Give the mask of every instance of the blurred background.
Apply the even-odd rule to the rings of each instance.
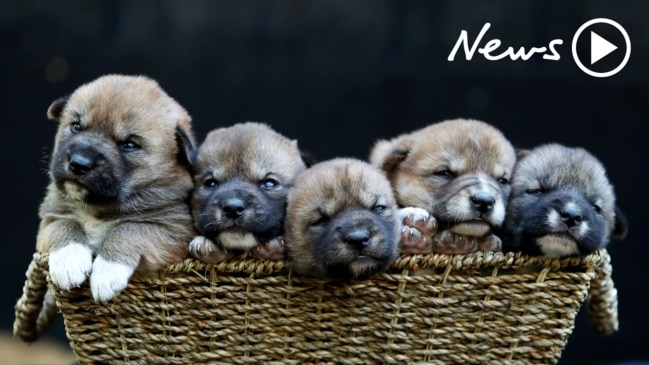
[[[649,360],[649,349],[644,336],[649,317],[647,303],[648,275],[642,270],[649,247],[643,243],[644,209],[649,206],[647,161],[649,101],[649,2],[637,0],[622,3],[606,1],[402,1],[398,0],[236,1],[52,1],[4,0],[0,9],[0,103],[5,120],[0,139],[3,244],[0,248],[2,287],[0,302],[0,332],[11,332],[14,302],[20,296],[25,272],[33,251],[38,224],[37,211],[47,184],[47,157],[52,148],[56,125],[45,116],[51,101],[106,73],[148,74],[191,113],[197,139],[201,141],[210,129],[250,120],[266,122],[321,160],[345,155],[366,159],[375,139],[391,137],[447,118],[466,117],[481,119],[498,127],[518,147],[531,147],[551,141],[588,149],[604,163],[616,188],[619,206],[627,213],[631,230],[626,240],[610,246],[619,298],[621,330],[610,337],[597,334],[581,312],[561,364],[605,364]],[[610,78],[593,78],[578,69],[569,49],[575,31],[587,20],[601,17],[616,20],[628,31],[633,46],[626,68]],[[552,39],[562,39],[559,61],[547,61],[537,54],[527,61],[488,61],[478,53],[468,62],[461,50],[453,63],[446,59],[463,29],[472,41],[487,21],[492,24],[482,44],[497,37],[505,47],[547,47]],[[66,343],[61,318],[45,337]],[[611,53],[611,63],[621,54]]]

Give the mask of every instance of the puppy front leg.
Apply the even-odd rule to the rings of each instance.
[[[498,252],[502,251],[502,242],[500,238],[493,234],[488,234],[482,237],[467,236],[454,233],[449,230],[444,230],[433,237],[433,252],[447,254],[469,254],[478,251],[485,251]]]
[[[217,263],[232,257],[230,253],[207,238],[203,236],[197,236],[189,243],[189,251],[192,256],[193,257],[206,263]]]
[[[408,207],[397,210],[398,219],[402,225],[400,241],[401,251],[402,254],[423,254],[432,252],[432,242],[431,238],[437,231],[437,221],[429,212],[421,208],[411,207]]]
[[[476,237],[466,236],[457,234],[449,230],[444,230],[433,236],[433,252],[437,253],[453,255],[460,254],[468,254],[477,251],[478,244]]]
[[[261,243],[251,250],[250,251],[250,257],[257,259],[266,259],[275,261],[279,261],[284,260],[286,251],[283,237],[280,236],[265,243]]]
[[[92,263],[93,249],[87,245],[87,238],[80,224],[74,221],[45,218],[40,223],[39,231],[37,237],[37,250],[40,252],[49,252],[49,268],[50,276],[54,284],[62,289],[67,290],[79,286],[84,283],[91,271],[92,267]]]
[[[90,279],[91,292],[96,302],[106,302],[112,299],[125,289],[130,278],[138,266],[144,252],[143,245],[149,245],[149,247],[165,247],[156,243],[157,238],[155,234],[145,234],[151,230],[141,229],[146,225],[136,224],[122,224],[108,231],[99,249],[93,264]]]
[[[502,252],[502,239],[494,234],[489,234],[483,237],[477,239],[477,250],[479,251]]]

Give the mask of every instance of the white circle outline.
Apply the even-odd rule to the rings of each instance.
[[[577,31],[574,36],[572,42],[572,52],[573,58],[580,69],[587,74],[594,77],[609,77],[619,72],[626,64],[630,58],[631,44],[628,34],[620,24],[608,18],[595,18],[597,19],[592,19],[583,24]],[[577,41],[581,34],[586,28],[595,23],[601,23],[608,24],[616,28],[623,36],[625,40],[626,48],[625,56],[622,62],[615,68],[607,72],[596,72],[589,69],[583,65],[577,54],[576,45],[577,45]]]

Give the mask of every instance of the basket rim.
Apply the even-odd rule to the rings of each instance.
[[[570,267],[583,268],[589,271],[600,267],[607,262],[610,262],[610,257],[606,249],[600,249],[586,256],[580,257],[571,257],[558,259],[525,255],[521,252],[479,252],[463,255],[453,255],[434,253],[400,255],[390,267],[388,271],[395,271],[449,268],[457,270],[474,270],[487,267],[503,269],[516,269],[526,267],[539,267],[555,271]],[[194,273],[198,271],[212,270],[223,273],[233,273],[267,275],[289,271],[285,261],[274,261],[262,259],[242,258],[229,259],[218,263],[209,264],[194,258],[187,258],[180,262],[168,265],[160,270],[159,273]],[[34,253],[34,258],[46,271],[49,267],[48,263],[49,253]]]

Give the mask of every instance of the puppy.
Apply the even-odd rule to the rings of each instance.
[[[397,257],[399,250],[398,242],[400,225],[396,216],[396,204],[389,183],[381,172],[370,165],[360,160],[339,158],[315,165],[298,176],[295,186],[289,194],[288,201],[285,233],[287,265],[299,274],[324,278],[362,280],[387,268]]]
[[[93,298],[98,302],[108,301],[124,289],[135,270],[150,271],[186,258],[187,246],[193,235],[188,200],[192,185],[190,169],[194,147],[189,114],[162,90],[155,81],[145,77],[107,75],[80,87],[71,95],[54,101],[47,112],[48,117],[59,122],[49,173],[51,181],[40,209],[40,226],[37,238],[37,251],[49,253],[49,270],[53,283],[64,289],[79,287],[89,275]]]
[[[492,233],[503,225],[507,199],[510,192],[509,182],[516,159],[514,148],[501,132],[486,123],[473,120],[457,119],[438,123],[388,141],[379,141],[372,150],[370,160],[373,165],[383,170],[391,183],[400,207],[399,214],[405,226],[402,233],[402,253],[418,253],[435,252],[451,254],[471,253],[477,250],[490,251],[500,250],[501,240]]]
[[[582,148],[570,148],[556,144],[548,144],[519,154],[520,159],[515,169],[512,180],[512,191],[506,221],[504,251],[521,251],[528,254],[557,258],[569,256],[583,256],[607,245],[610,239],[623,239],[627,231],[627,223],[622,213],[616,206],[613,187],[608,180],[603,165],[593,156]]]
[[[195,178],[195,187],[191,201],[194,223],[199,234],[190,244],[190,251],[193,256],[205,262],[212,263],[234,256],[244,256],[249,252],[253,257],[279,260],[283,259],[283,242],[281,238],[286,206],[286,197],[296,175],[307,168],[296,141],[291,141],[265,125],[257,123],[244,123],[211,131],[198,150]]]

